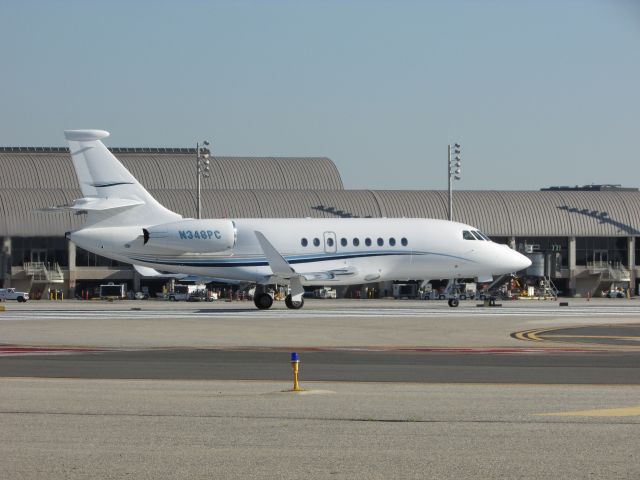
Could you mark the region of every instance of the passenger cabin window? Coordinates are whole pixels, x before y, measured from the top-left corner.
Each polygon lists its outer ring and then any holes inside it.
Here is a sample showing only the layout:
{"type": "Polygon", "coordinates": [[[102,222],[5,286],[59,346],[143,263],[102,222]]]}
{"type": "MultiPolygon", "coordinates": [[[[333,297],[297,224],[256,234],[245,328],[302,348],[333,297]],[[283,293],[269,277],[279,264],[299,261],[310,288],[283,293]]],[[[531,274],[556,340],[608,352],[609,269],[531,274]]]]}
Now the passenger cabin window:
{"type": "Polygon", "coordinates": [[[333,238],[330,237],[326,239],[326,242],[328,247],[332,247],[334,246],[334,242],[333,238]]]}
{"type": "Polygon", "coordinates": [[[463,239],[468,240],[476,240],[476,238],[472,235],[470,231],[463,231],[463,239]]]}
{"type": "Polygon", "coordinates": [[[301,240],[301,244],[303,247],[307,247],[308,245],[308,240],[306,238],[302,238],[301,240]]]}
{"type": "Polygon", "coordinates": [[[360,242],[358,238],[353,238],[353,246],[358,247],[360,242]]]}
{"type": "Polygon", "coordinates": [[[341,243],[342,247],[346,247],[348,244],[348,243],[347,239],[343,237],[342,239],[341,237],[341,243]]]}
{"type": "Polygon", "coordinates": [[[408,241],[407,238],[402,238],[401,240],[401,244],[402,246],[406,246],[408,245],[408,241]]]}
{"type": "Polygon", "coordinates": [[[483,241],[484,241],[484,240],[480,234],[476,231],[473,231],[471,232],[478,240],[483,241]]]}
{"type": "Polygon", "coordinates": [[[366,239],[365,237],[365,245],[369,247],[372,243],[371,239],[367,237],[366,239]]]}
{"type": "Polygon", "coordinates": [[[382,238],[378,238],[377,241],[378,246],[382,247],[384,244],[384,240],[382,238]]]}
{"type": "Polygon", "coordinates": [[[320,245],[320,241],[319,238],[314,238],[313,242],[314,246],[318,247],[320,245]]]}
{"type": "Polygon", "coordinates": [[[396,241],[395,238],[391,237],[390,239],[389,237],[389,244],[390,246],[394,246],[396,245],[396,241]]]}

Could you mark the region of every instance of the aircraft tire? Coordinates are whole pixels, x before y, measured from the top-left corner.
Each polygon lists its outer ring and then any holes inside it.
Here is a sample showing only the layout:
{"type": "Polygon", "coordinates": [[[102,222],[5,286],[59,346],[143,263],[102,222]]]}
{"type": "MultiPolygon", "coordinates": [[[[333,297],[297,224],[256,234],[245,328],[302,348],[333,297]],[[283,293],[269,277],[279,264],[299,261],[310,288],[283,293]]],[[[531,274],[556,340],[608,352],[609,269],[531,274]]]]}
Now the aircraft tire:
{"type": "Polygon", "coordinates": [[[273,302],[273,298],[267,293],[261,293],[255,296],[254,297],[254,302],[255,306],[259,309],[268,309],[272,306],[273,302]]]}
{"type": "Polygon", "coordinates": [[[451,307],[458,307],[459,305],[459,300],[454,298],[448,300],[448,305],[451,307]]]}
{"type": "Polygon", "coordinates": [[[302,308],[304,304],[304,299],[302,298],[297,302],[292,300],[292,298],[290,294],[285,297],[285,305],[290,309],[294,309],[294,310],[302,308]]]}

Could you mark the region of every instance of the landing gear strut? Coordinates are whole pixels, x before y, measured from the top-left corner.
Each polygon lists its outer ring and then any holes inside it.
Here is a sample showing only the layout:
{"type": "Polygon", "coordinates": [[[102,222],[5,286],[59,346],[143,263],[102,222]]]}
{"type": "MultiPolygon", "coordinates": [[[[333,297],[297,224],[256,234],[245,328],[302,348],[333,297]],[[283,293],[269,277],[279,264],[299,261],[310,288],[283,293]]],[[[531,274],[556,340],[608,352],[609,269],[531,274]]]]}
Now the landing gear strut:
{"type": "Polygon", "coordinates": [[[301,297],[299,301],[294,301],[292,298],[291,294],[288,294],[285,298],[285,305],[290,309],[301,309],[304,304],[304,299],[301,297]]]}
{"type": "Polygon", "coordinates": [[[254,302],[255,306],[259,309],[268,309],[272,306],[273,302],[273,298],[266,292],[255,294],[254,298],[254,302]]]}

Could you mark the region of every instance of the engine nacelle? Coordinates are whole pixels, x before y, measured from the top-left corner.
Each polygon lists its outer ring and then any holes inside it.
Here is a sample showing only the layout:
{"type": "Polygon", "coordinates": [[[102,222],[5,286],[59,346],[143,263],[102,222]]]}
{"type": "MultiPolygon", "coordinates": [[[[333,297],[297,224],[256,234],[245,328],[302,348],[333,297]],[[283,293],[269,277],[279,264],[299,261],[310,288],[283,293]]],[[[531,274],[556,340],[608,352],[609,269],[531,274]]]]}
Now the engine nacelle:
{"type": "Polygon", "coordinates": [[[235,246],[237,233],[234,223],[229,220],[219,220],[191,219],[157,225],[143,230],[144,244],[149,247],[181,252],[198,253],[217,253],[229,250],[235,246]]]}

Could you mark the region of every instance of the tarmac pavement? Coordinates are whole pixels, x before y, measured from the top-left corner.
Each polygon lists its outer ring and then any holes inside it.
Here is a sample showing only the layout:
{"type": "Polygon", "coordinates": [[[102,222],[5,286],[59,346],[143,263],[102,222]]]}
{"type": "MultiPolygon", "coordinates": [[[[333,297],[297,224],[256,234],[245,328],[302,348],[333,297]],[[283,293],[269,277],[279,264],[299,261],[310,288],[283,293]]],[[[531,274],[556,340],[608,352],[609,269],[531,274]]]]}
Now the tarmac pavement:
{"type": "MultiPolygon", "coordinates": [[[[532,344],[511,337],[512,333],[529,329],[566,326],[636,323],[640,316],[640,301],[633,299],[569,300],[569,307],[560,307],[557,301],[518,301],[504,302],[501,308],[478,308],[473,301],[461,302],[460,308],[449,308],[445,302],[430,301],[358,300],[316,300],[310,299],[300,311],[287,310],[282,302],[276,302],[276,307],[268,311],[258,311],[250,301],[201,303],[154,301],[123,301],[119,302],[93,301],[47,301],[5,304],[7,311],[0,313],[0,344],[128,348],[157,348],[308,347],[521,347],[532,344]]],[[[558,342],[540,340],[534,343],[536,347],[558,347],[558,342]]],[[[566,342],[562,345],[584,346],[581,342],[566,342]]]]}
{"type": "Polygon", "coordinates": [[[302,394],[281,392],[291,386],[283,382],[158,381],[1,379],[0,466],[4,478],[234,478],[357,478],[368,479],[413,478],[465,479],[488,478],[575,479],[591,478],[634,479],[640,477],[640,465],[637,455],[640,418],[636,416],[574,416],[562,414],[607,406],[640,407],[637,387],[410,384],[316,383],[302,385],[312,391],[302,394]]]}
{"type": "MultiPolygon", "coordinates": [[[[52,357],[25,352],[22,346],[69,347],[54,358],[77,367],[89,354],[78,352],[83,347],[121,350],[120,372],[136,370],[136,355],[165,355],[157,348],[180,348],[194,353],[190,364],[179,355],[166,363],[177,372],[174,379],[0,378],[0,477],[13,479],[150,478],[355,478],[370,479],[409,478],[470,479],[482,478],[579,479],[589,478],[640,479],[640,461],[636,451],[640,441],[640,387],[630,384],[640,365],[638,350],[630,336],[624,346],[565,340],[575,326],[596,325],[581,331],[606,337],[608,324],[619,338],[623,325],[639,323],[640,305],[637,300],[570,301],[569,307],[560,307],[557,302],[505,302],[502,308],[484,309],[466,301],[456,310],[441,302],[370,301],[309,301],[301,312],[288,311],[278,305],[270,312],[258,312],[251,303],[188,304],[157,302],[31,302],[22,305],[8,304],[0,316],[0,342],[11,357],[0,357],[0,368],[20,360],[35,365],[34,377],[56,364],[52,357]],[[258,367],[259,352],[287,351],[289,347],[344,350],[344,360],[362,347],[373,350],[372,359],[343,368],[337,362],[324,370],[345,381],[309,382],[302,376],[303,393],[287,392],[291,381],[181,380],[189,369],[207,369],[207,363],[198,361],[196,348],[246,353],[245,360],[258,367]],[[534,384],[448,383],[453,379],[492,364],[491,348],[518,351],[537,350],[539,373],[553,377],[570,364],[588,373],[594,353],[564,353],[563,361],[553,361],[559,349],[588,351],[608,348],[611,363],[601,364],[600,377],[618,378],[617,385],[572,385],[560,379],[556,385],[534,384]],[[380,379],[382,370],[406,367],[402,358],[383,364],[401,348],[475,349],[476,353],[462,354],[450,365],[426,362],[425,369],[433,374],[426,382],[351,382],[361,372],[380,379]],[[510,334],[527,330],[519,339],[510,334]]],[[[507,353],[522,369],[530,369],[519,353],[507,353]]]]}

